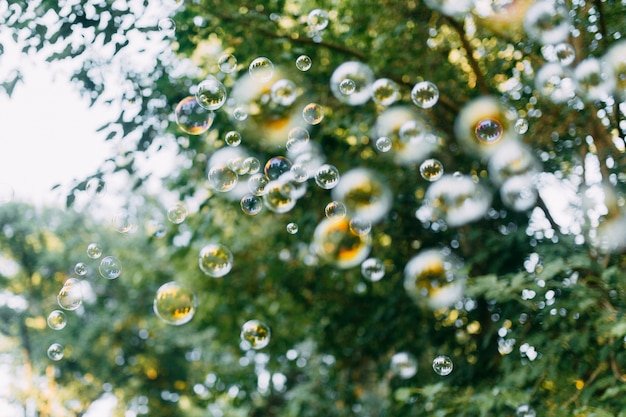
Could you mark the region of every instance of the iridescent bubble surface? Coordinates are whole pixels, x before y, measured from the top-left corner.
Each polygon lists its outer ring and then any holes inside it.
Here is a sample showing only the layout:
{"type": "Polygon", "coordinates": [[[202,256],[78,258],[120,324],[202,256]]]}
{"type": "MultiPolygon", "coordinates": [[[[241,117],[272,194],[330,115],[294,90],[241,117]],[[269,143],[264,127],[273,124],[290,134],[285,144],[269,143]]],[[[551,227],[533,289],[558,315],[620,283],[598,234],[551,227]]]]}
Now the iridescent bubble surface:
{"type": "Polygon", "coordinates": [[[266,163],[264,169],[265,176],[270,180],[275,180],[285,173],[291,170],[292,163],[290,160],[284,157],[280,156],[276,156],[269,159],[266,163]]]}
{"type": "Polygon", "coordinates": [[[217,110],[223,106],[227,98],[227,92],[226,88],[222,82],[213,77],[210,77],[200,83],[197,87],[195,96],[198,103],[204,108],[211,111],[217,110]]]}
{"type": "Polygon", "coordinates": [[[224,141],[228,146],[235,147],[239,146],[241,143],[242,138],[241,134],[237,131],[230,131],[225,134],[224,141]]]}
{"type": "Polygon", "coordinates": [[[122,269],[120,260],[115,257],[111,256],[105,256],[101,261],[99,267],[99,272],[102,277],[110,280],[118,278],[121,275],[122,269]]]}
{"type": "Polygon", "coordinates": [[[308,124],[315,125],[320,124],[324,117],[324,110],[322,106],[316,103],[309,103],[303,108],[302,113],[303,118],[308,124]]]}
{"type": "Polygon", "coordinates": [[[59,310],[54,310],[48,315],[47,319],[47,323],[50,328],[54,330],[60,330],[66,327],[67,321],[66,315],[63,311],[59,310]]]}
{"type": "Polygon", "coordinates": [[[157,290],[153,303],[153,311],[160,319],[166,323],[173,325],[182,325],[189,322],[193,317],[195,313],[197,305],[196,297],[193,291],[178,283],[173,281],[162,285],[157,290]]]}
{"type": "Polygon", "coordinates": [[[294,103],[297,97],[297,89],[296,85],[293,81],[286,79],[280,79],[275,82],[272,86],[270,91],[270,95],[273,101],[277,104],[284,106],[289,106],[294,103]]]}
{"type": "Polygon", "coordinates": [[[371,249],[371,239],[369,234],[365,235],[357,235],[351,232],[348,218],[333,217],[322,220],[315,229],[313,242],[312,246],[315,252],[323,261],[331,263],[342,269],[351,268],[361,264],[368,256],[371,249]]]}
{"type": "Polygon", "coordinates": [[[400,92],[398,84],[394,81],[390,79],[386,78],[382,78],[376,80],[372,85],[371,90],[372,100],[376,103],[383,106],[389,106],[391,105],[400,99],[400,92]]]}
{"type": "Polygon", "coordinates": [[[82,285],[79,279],[74,278],[70,278],[65,281],[63,286],[59,292],[57,296],[57,302],[60,307],[66,310],[70,310],[70,311],[78,309],[81,306],[83,299],[82,285]]]}
{"type": "Polygon", "coordinates": [[[188,96],[180,101],[176,107],[175,111],[176,123],[182,131],[191,135],[199,135],[207,131],[212,125],[214,118],[214,113],[202,107],[198,102],[195,96],[188,96]]]}
{"type": "Polygon", "coordinates": [[[481,142],[487,144],[492,144],[500,140],[502,137],[504,130],[500,122],[494,119],[484,119],[477,124],[475,128],[475,134],[477,139],[481,142]]]}
{"type": "Polygon", "coordinates": [[[243,212],[248,215],[252,216],[257,215],[261,211],[263,206],[262,199],[257,196],[252,194],[249,194],[242,197],[240,201],[240,205],[243,212]]]}
{"type": "Polygon", "coordinates": [[[269,58],[263,57],[258,57],[251,62],[249,66],[249,73],[252,78],[257,81],[264,82],[269,80],[273,77],[274,73],[274,66],[272,62],[269,58]]]}
{"type": "Polygon", "coordinates": [[[238,177],[237,173],[227,166],[215,166],[210,169],[208,175],[209,184],[215,191],[220,192],[227,192],[233,189],[237,185],[238,181],[238,177]]]}
{"type": "Polygon", "coordinates": [[[99,259],[102,254],[102,250],[99,244],[95,243],[90,243],[87,247],[87,248],[86,252],[88,257],[92,259],[99,259]]]}
{"type": "Polygon", "coordinates": [[[332,189],[338,184],[340,179],[340,175],[338,170],[335,166],[328,164],[324,164],[319,167],[315,174],[315,181],[317,185],[321,188],[326,189],[332,189]]]}
{"type": "Polygon", "coordinates": [[[326,218],[345,218],[347,211],[345,204],[339,201],[332,201],[326,205],[324,210],[326,218]]]}
{"type": "Polygon", "coordinates": [[[179,224],[183,223],[186,219],[188,215],[188,210],[186,206],[183,202],[177,202],[167,210],[167,217],[170,222],[175,224],[179,224]]]}
{"type": "Polygon", "coordinates": [[[329,17],[327,11],[322,9],[314,9],[309,12],[307,19],[307,23],[309,27],[312,31],[317,32],[324,30],[328,26],[329,22],[329,17]]]}
{"type": "Polygon", "coordinates": [[[82,262],[78,262],[74,267],[74,271],[77,275],[82,276],[86,275],[88,269],[86,264],[82,262]]]}
{"type": "Polygon", "coordinates": [[[241,341],[248,347],[256,350],[264,348],[269,344],[271,337],[271,330],[269,326],[263,322],[258,320],[250,320],[242,325],[240,336],[241,341]]]}
{"type": "Polygon", "coordinates": [[[217,243],[211,243],[206,245],[200,250],[199,257],[199,268],[207,275],[216,278],[222,277],[229,273],[233,265],[233,256],[230,250],[224,245],[217,243]]]}
{"type": "Polygon", "coordinates": [[[236,56],[230,53],[222,54],[218,60],[218,66],[221,72],[226,73],[231,73],[235,71],[238,63],[236,56]]]}

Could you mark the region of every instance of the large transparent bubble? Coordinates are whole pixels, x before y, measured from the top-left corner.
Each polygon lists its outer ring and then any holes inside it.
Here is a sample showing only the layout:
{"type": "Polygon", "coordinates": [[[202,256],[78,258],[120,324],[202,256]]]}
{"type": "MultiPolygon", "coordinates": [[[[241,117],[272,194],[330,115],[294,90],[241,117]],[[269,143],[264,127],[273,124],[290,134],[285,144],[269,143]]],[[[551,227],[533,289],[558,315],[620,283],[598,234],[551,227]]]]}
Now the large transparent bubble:
{"type": "Polygon", "coordinates": [[[216,278],[222,277],[229,273],[233,265],[233,256],[230,250],[224,245],[217,243],[211,243],[206,245],[200,250],[199,257],[199,268],[207,275],[216,278]]]}
{"type": "Polygon", "coordinates": [[[524,21],[524,28],[528,36],[532,39],[544,44],[555,44],[566,41],[570,31],[571,24],[567,7],[560,2],[549,0],[541,0],[534,4],[527,10],[524,21]]]}
{"type": "Polygon", "coordinates": [[[333,200],[344,202],[350,216],[361,218],[369,221],[373,223],[379,222],[386,216],[392,205],[393,195],[389,186],[385,180],[379,175],[373,171],[365,168],[356,168],[345,172],[338,184],[333,190],[332,193],[333,200]]]}
{"type": "Polygon", "coordinates": [[[313,242],[312,246],[315,253],[324,261],[333,264],[339,268],[344,269],[351,268],[360,265],[368,256],[371,249],[371,239],[369,234],[365,235],[356,235],[350,229],[350,221],[346,218],[335,217],[322,220],[315,229],[313,242]]]}
{"type": "Polygon", "coordinates": [[[160,319],[166,323],[174,325],[182,325],[190,321],[193,317],[195,313],[197,304],[195,295],[191,290],[176,282],[169,282],[164,284],[157,290],[153,303],[153,311],[160,319]]]}

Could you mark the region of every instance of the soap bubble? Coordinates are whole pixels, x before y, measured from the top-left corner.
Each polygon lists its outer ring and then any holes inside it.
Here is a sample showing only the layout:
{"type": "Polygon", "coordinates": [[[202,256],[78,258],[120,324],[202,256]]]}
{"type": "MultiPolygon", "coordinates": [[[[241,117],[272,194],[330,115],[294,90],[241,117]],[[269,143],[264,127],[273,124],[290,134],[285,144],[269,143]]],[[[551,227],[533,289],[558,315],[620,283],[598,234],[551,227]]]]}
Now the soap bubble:
{"type": "Polygon", "coordinates": [[[335,166],[328,164],[324,164],[319,167],[315,174],[315,181],[318,186],[323,189],[332,189],[338,184],[340,179],[340,175],[338,170],[335,166]]]}
{"type": "Polygon", "coordinates": [[[294,163],[291,168],[290,171],[293,175],[294,180],[297,182],[301,183],[307,181],[309,177],[309,173],[306,167],[303,165],[299,163],[294,163]]]}
{"type": "Polygon", "coordinates": [[[392,204],[393,196],[389,185],[374,171],[364,168],[354,168],[344,173],[339,183],[332,191],[332,196],[335,201],[342,201],[347,209],[352,216],[375,223],[383,219],[390,209],[392,204]]]}
{"type": "Polygon", "coordinates": [[[339,86],[339,90],[342,94],[346,95],[350,95],[354,93],[356,89],[356,82],[349,78],[347,78],[340,81],[339,86]]]}
{"type": "Polygon", "coordinates": [[[248,179],[248,187],[251,193],[256,196],[260,196],[265,194],[265,188],[269,181],[265,175],[260,173],[251,175],[248,179]]]}
{"type": "Polygon", "coordinates": [[[282,178],[270,182],[266,185],[263,197],[264,204],[270,211],[281,214],[286,213],[293,209],[295,207],[296,201],[292,192],[294,188],[293,184],[288,179],[282,178]]]}
{"type": "Polygon", "coordinates": [[[102,259],[99,266],[99,272],[101,276],[107,279],[114,279],[118,278],[121,274],[121,265],[120,261],[116,258],[112,256],[107,256],[102,259]]]}
{"type": "Polygon", "coordinates": [[[159,287],[153,301],[153,311],[160,319],[166,323],[174,325],[182,325],[189,322],[193,317],[196,311],[197,303],[195,294],[189,289],[176,282],[168,282],[159,287]]]}
{"type": "Polygon", "coordinates": [[[223,83],[213,77],[210,77],[200,83],[197,87],[195,97],[199,104],[204,108],[211,111],[216,110],[222,107],[226,101],[227,97],[227,90],[223,83]]]}
{"type": "Polygon", "coordinates": [[[571,44],[562,42],[554,46],[554,52],[557,59],[560,64],[566,66],[572,64],[574,61],[576,56],[574,48],[571,44]]]}
{"type": "Polygon", "coordinates": [[[539,172],[541,167],[530,148],[518,141],[510,141],[498,149],[489,159],[488,166],[489,177],[494,184],[500,186],[509,178],[522,175],[532,177],[539,172]]]}
{"type": "Polygon", "coordinates": [[[407,379],[411,378],[416,375],[418,369],[418,365],[417,361],[413,355],[409,353],[405,352],[396,352],[392,357],[390,363],[390,369],[393,374],[403,379],[407,379]]]}
{"type": "Polygon", "coordinates": [[[444,15],[453,17],[459,19],[463,18],[469,13],[474,4],[474,0],[424,0],[424,3],[430,8],[438,11],[444,15]]]}
{"type": "Polygon", "coordinates": [[[302,115],[304,119],[308,124],[315,125],[319,124],[324,118],[324,110],[322,106],[316,103],[309,103],[303,108],[302,115]]]}
{"type": "Polygon", "coordinates": [[[154,219],[149,219],[146,225],[146,231],[147,235],[159,239],[165,237],[167,231],[164,225],[160,220],[154,219]]]}
{"type": "Polygon", "coordinates": [[[265,57],[258,57],[251,62],[249,66],[249,74],[254,80],[264,82],[269,80],[273,77],[274,73],[274,66],[271,60],[265,57]]]}
{"type": "Polygon", "coordinates": [[[88,257],[92,259],[99,259],[102,254],[102,250],[98,243],[90,243],[87,247],[87,248],[86,252],[88,257]]]}
{"type": "Polygon", "coordinates": [[[264,172],[266,176],[269,180],[274,180],[279,178],[283,174],[289,171],[293,163],[288,159],[284,157],[280,156],[276,156],[269,159],[266,163],[264,168],[264,172]]]}
{"type": "Polygon", "coordinates": [[[186,220],[188,214],[188,210],[185,204],[181,202],[177,202],[177,203],[170,207],[167,211],[167,217],[170,222],[176,224],[180,224],[186,220]]]}
{"type": "Polygon", "coordinates": [[[74,271],[77,275],[82,276],[86,275],[87,271],[87,267],[85,263],[81,262],[78,262],[74,267],[74,271]]]}
{"type": "Polygon", "coordinates": [[[293,222],[291,222],[287,224],[286,229],[289,234],[297,234],[299,229],[298,224],[293,222]]]}
{"type": "Polygon", "coordinates": [[[443,176],[444,170],[442,163],[436,159],[431,158],[424,161],[420,166],[419,170],[422,177],[424,179],[431,182],[437,181],[439,179],[443,176]]]}
{"type": "Polygon", "coordinates": [[[532,408],[527,404],[521,404],[516,410],[516,417],[536,417],[536,413],[534,409],[532,408]]]}
{"type": "Polygon", "coordinates": [[[247,172],[247,173],[253,175],[259,172],[261,165],[260,166],[260,161],[255,157],[248,157],[244,159],[243,164],[245,168],[246,166],[247,172]]]}
{"type": "Polygon", "coordinates": [[[8,203],[12,201],[14,197],[14,190],[12,186],[8,184],[4,183],[0,183],[0,204],[4,204],[8,203]]]}
{"type": "Polygon", "coordinates": [[[334,217],[322,220],[315,229],[313,243],[312,247],[315,253],[324,261],[332,263],[341,269],[347,269],[359,265],[367,258],[371,248],[371,239],[369,234],[365,235],[355,235],[350,231],[349,222],[346,218],[334,217]]]}
{"type": "Polygon", "coordinates": [[[248,117],[248,113],[245,107],[243,106],[237,106],[233,111],[232,115],[234,119],[241,122],[241,121],[245,121],[248,117]]]}
{"type": "Polygon", "coordinates": [[[223,245],[216,243],[209,243],[200,250],[199,257],[199,268],[207,275],[216,278],[224,276],[229,273],[233,265],[233,256],[229,249],[223,245]]]}
{"type": "Polygon", "coordinates": [[[227,166],[215,166],[210,169],[208,175],[209,183],[214,190],[218,192],[227,192],[233,189],[237,185],[238,181],[238,176],[236,172],[235,172],[227,166]]]}
{"type": "Polygon", "coordinates": [[[371,90],[372,100],[376,103],[383,106],[389,106],[396,102],[401,97],[399,87],[396,82],[390,79],[386,78],[377,79],[372,85],[371,90]]]}
{"type": "Polygon", "coordinates": [[[175,32],[176,28],[176,24],[174,20],[170,18],[164,18],[159,20],[158,25],[158,30],[166,36],[172,36],[175,32]]]}
{"type": "Polygon", "coordinates": [[[234,157],[230,159],[228,159],[227,164],[228,168],[235,172],[238,176],[247,174],[248,172],[247,166],[244,163],[244,158],[238,157],[234,157]]]}
{"type": "Polygon", "coordinates": [[[416,146],[424,142],[428,138],[428,134],[430,130],[428,126],[422,121],[417,119],[413,119],[405,122],[401,125],[398,131],[398,135],[401,144],[411,146],[416,146]]]}
{"type": "Polygon", "coordinates": [[[67,319],[65,313],[60,310],[54,310],[48,315],[47,319],[47,323],[50,328],[54,330],[60,330],[66,327],[67,323],[67,319]]]}
{"type": "Polygon", "coordinates": [[[520,118],[515,122],[514,127],[515,131],[519,134],[524,134],[528,131],[529,125],[527,120],[523,118],[520,118]]]}
{"type": "Polygon", "coordinates": [[[175,111],[176,123],[182,131],[191,135],[199,135],[207,131],[212,125],[214,118],[214,113],[203,108],[197,101],[195,96],[188,96],[180,101],[176,107],[175,111]]]}
{"type": "Polygon", "coordinates": [[[325,216],[330,219],[331,218],[345,218],[347,210],[345,204],[339,201],[332,201],[326,205],[325,210],[325,216]]]}
{"type": "Polygon", "coordinates": [[[257,350],[265,347],[269,344],[271,336],[271,331],[268,325],[258,320],[250,320],[243,324],[241,329],[240,338],[246,347],[257,350]]]}
{"type": "Polygon", "coordinates": [[[538,70],[535,77],[535,88],[541,95],[558,104],[566,102],[575,96],[577,87],[573,74],[567,69],[556,63],[547,63],[538,70]]]}
{"type": "Polygon", "coordinates": [[[218,61],[218,66],[221,72],[226,73],[231,73],[235,71],[237,66],[237,58],[233,54],[229,53],[224,53],[226,54],[221,55],[218,61]]]}
{"type": "Polygon", "coordinates": [[[374,74],[371,68],[365,64],[357,61],[349,61],[343,63],[336,68],[332,74],[330,80],[330,87],[333,94],[339,101],[351,105],[359,105],[363,104],[369,100],[371,96],[370,90],[375,78],[374,74]],[[340,86],[341,82],[346,79],[353,80],[356,85],[353,93],[348,95],[341,92],[340,86]]]}
{"type": "Polygon", "coordinates": [[[371,221],[363,218],[358,217],[354,217],[350,219],[349,224],[350,231],[354,234],[360,236],[366,235],[370,233],[372,228],[371,221]]]}
{"type": "Polygon", "coordinates": [[[240,133],[237,131],[230,131],[225,134],[224,142],[229,146],[236,147],[240,145],[242,137],[240,133]]]}
{"type": "Polygon", "coordinates": [[[312,65],[312,61],[310,57],[306,55],[301,55],[296,59],[295,64],[297,69],[304,72],[309,70],[310,69],[312,65]]]}
{"type": "Polygon", "coordinates": [[[565,41],[569,35],[570,29],[570,25],[569,12],[565,6],[555,1],[539,1],[528,8],[524,20],[524,28],[528,36],[532,39],[544,44],[556,44],[565,41]]]}
{"type": "Polygon", "coordinates": [[[376,140],[375,145],[377,149],[381,152],[385,153],[391,150],[392,146],[392,142],[390,138],[386,136],[381,136],[376,140]]]}
{"type": "Polygon", "coordinates": [[[425,109],[433,107],[438,101],[439,97],[439,91],[436,85],[429,81],[423,81],[415,84],[411,91],[411,99],[414,104],[419,107],[425,109]]]}
{"type": "Polygon", "coordinates": [[[270,96],[273,101],[277,104],[284,106],[289,106],[294,103],[297,97],[297,88],[294,82],[290,80],[286,79],[280,79],[275,82],[272,86],[270,92],[270,96]]]}
{"type": "Polygon", "coordinates": [[[616,87],[615,89],[619,99],[623,101],[626,97],[626,40],[623,39],[616,42],[611,45],[603,56],[603,61],[611,68],[611,72],[614,74],[616,81],[616,87]]]}
{"type": "Polygon", "coordinates": [[[449,375],[453,370],[453,363],[451,359],[447,356],[443,355],[440,355],[433,359],[432,365],[433,369],[438,375],[445,376],[449,375]]]}
{"type": "Polygon", "coordinates": [[[305,128],[299,127],[294,127],[289,131],[286,146],[287,151],[298,151],[302,149],[309,142],[310,136],[309,132],[305,128]]]}
{"type": "Polygon", "coordinates": [[[240,204],[241,208],[244,213],[248,215],[253,216],[259,213],[262,209],[262,201],[257,195],[248,194],[241,198],[240,204]]]}
{"type": "Polygon", "coordinates": [[[57,302],[60,307],[66,310],[75,310],[81,306],[83,299],[82,285],[79,279],[73,278],[69,278],[63,285],[57,296],[57,302]]]}
{"type": "Polygon", "coordinates": [[[427,249],[420,252],[409,260],[404,269],[404,287],[407,293],[418,306],[432,310],[450,307],[462,298],[465,290],[465,276],[460,273],[461,262],[450,254],[441,250],[427,249]]]}
{"type": "Polygon", "coordinates": [[[574,71],[574,76],[577,82],[578,88],[584,98],[591,101],[598,100],[607,100],[613,93],[616,86],[616,79],[610,66],[602,63],[601,61],[595,58],[587,58],[578,64],[574,71]]]}
{"type": "Polygon", "coordinates": [[[314,9],[309,12],[307,19],[307,23],[310,29],[314,32],[319,32],[323,30],[328,26],[329,22],[328,12],[324,10],[320,9],[314,9]]]}
{"type": "Polygon", "coordinates": [[[381,280],[385,275],[386,272],[384,263],[378,258],[367,258],[361,265],[361,273],[364,278],[372,282],[376,282],[381,280]]]}
{"type": "Polygon", "coordinates": [[[500,196],[504,205],[516,211],[525,211],[535,206],[537,199],[537,191],[534,184],[533,177],[529,175],[518,175],[507,178],[500,188],[500,196]]]}
{"type": "Polygon", "coordinates": [[[475,134],[477,139],[481,142],[486,144],[490,144],[494,143],[498,141],[502,138],[504,130],[500,122],[496,120],[492,119],[485,119],[480,121],[479,121],[475,128],[475,134]]]}
{"type": "Polygon", "coordinates": [[[133,233],[137,230],[138,222],[135,214],[130,211],[126,210],[121,210],[115,214],[112,218],[112,223],[116,231],[120,233],[125,234],[133,233]]]}
{"type": "Polygon", "coordinates": [[[64,349],[62,345],[58,343],[53,343],[48,347],[47,351],[47,355],[50,359],[54,361],[58,361],[62,359],[64,356],[64,349]]]}

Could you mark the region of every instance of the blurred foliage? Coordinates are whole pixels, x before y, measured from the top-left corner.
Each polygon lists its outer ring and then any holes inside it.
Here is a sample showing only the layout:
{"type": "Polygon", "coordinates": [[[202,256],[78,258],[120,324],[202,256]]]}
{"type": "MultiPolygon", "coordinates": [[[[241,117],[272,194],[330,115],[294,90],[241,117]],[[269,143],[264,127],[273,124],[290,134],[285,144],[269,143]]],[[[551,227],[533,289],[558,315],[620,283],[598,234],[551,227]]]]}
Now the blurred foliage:
{"type": "MultiPolygon", "coordinates": [[[[513,23],[503,29],[473,15],[449,17],[416,1],[267,1],[256,4],[215,0],[120,1],[0,0],[0,15],[24,53],[43,54],[49,61],[74,60],[80,64],[73,77],[93,103],[120,105],[120,116],[100,129],[108,140],[120,143],[120,152],[104,161],[100,171],[74,185],[67,195],[68,210],[37,209],[16,203],[0,206],[0,253],[5,267],[0,270],[2,347],[14,357],[14,395],[5,402],[37,417],[83,415],[95,400],[109,394],[117,398],[113,416],[449,416],[514,416],[519,405],[529,404],[539,416],[624,416],[626,312],[624,247],[606,252],[592,243],[598,228],[581,202],[578,229],[562,220],[569,212],[551,208],[542,194],[528,210],[513,211],[499,197],[497,184],[489,177],[487,159],[466,150],[454,127],[459,112],[474,98],[492,94],[530,125],[522,139],[561,188],[573,187],[579,197],[590,189],[591,157],[597,155],[599,180],[616,196],[601,220],[624,235],[623,222],[609,223],[624,213],[624,111],[605,103],[554,104],[536,92],[533,77],[546,60],[540,44],[527,39],[513,23]],[[230,129],[242,132],[244,154],[264,162],[286,152],[282,128],[300,117],[301,108],[310,101],[323,105],[324,121],[308,129],[324,160],[344,172],[359,166],[378,172],[394,195],[390,211],[371,231],[372,255],[384,261],[387,275],[379,282],[365,281],[358,266],[343,270],[312,255],[311,242],[331,195],[309,180],[306,194],[284,215],[264,209],[256,217],[242,214],[238,198],[209,188],[206,166],[226,146],[223,137],[230,129]],[[400,85],[401,101],[429,125],[437,138],[431,154],[442,162],[447,173],[461,172],[486,185],[493,198],[490,210],[476,221],[457,227],[416,218],[430,184],[419,176],[419,160],[403,165],[375,149],[374,125],[385,108],[371,101],[359,106],[347,106],[329,92],[329,80],[336,67],[354,59],[370,66],[377,78],[388,78],[400,85]],[[260,55],[272,59],[276,72],[297,82],[299,98],[288,109],[271,103],[265,90],[249,101],[246,121],[235,120],[232,101],[217,111],[209,132],[198,136],[187,135],[175,124],[174,107],[211,73],[233,92],[245,76],[249,63],[260,55]],[[461,260],[468,277],[463,300],[434,312],[418,307],[403,288],[405,264],[423,248],[450,248],[461,260]],[[125,233],[71,210],[76,203],[94,199],[93,181],[107,181],[119,171],[129,174],[128,206],[135,224],[125,233]],[[167,205],[142,187],[152,174],[141,170],[140,159],[174,149],[176,165],[163,184],[193,210],[182,224],[167,222],[167,205]],[[199,304],[193,320],[183,326],[167,326],[152,313],[153,294],[167,281],[177,281],[193,289],[199,304]],[[83,306],[67,313],[68,326],[59,332],[46,327],[45,318],[56,306],[56,295],[79,261],[88,265],[83,306]],[[198,252],[208,242],[220,242],[234,254],[233,270],[223,278],[206,277],[198,267],[198,252]],[[240,326],[249,319],[259,319],[271,325],[272,341],[261,351],[247,350],[239,341],[240,326]],[[98,277],[98,260],[87,258],[85,250],[92,241],[122,261],[123,272],[116,281],[98,277]],[[414,108],[409,94],[414,84],[427,79],[438,85],[440,100],[431,110],[414,108]],[[405,380],[390,371],[391,356],[404,350],[417,358],[418,374],[405,380]],[[328,11],[329,26],[320,33],[312,33],[306,15],[316,7],[328,11]],[[432,359],[441,353],[454,359],[454,372],[445,378],[432,372],[432,359]],[[238,58],[236,72],[220,73],[217,60],[227,51],[238,58]],[[46,348],[55,341],[65,345],[65,357],[56,363],[46,358],[46,348]],[[158,20],[170,16],[176,23],[175,36],[158,31],[158,20]],[[314,62],[308,72],[297,71],[294,62],[304,53],[314,62]],[[300,228],[293,236],[284,227],[293,220],[300,228]]],[[[623,1],[567,1],[577,34],[569,36],[579,62],[587,56],[600,57],[626,31],[623,1]]],[[[21,79],[18,68],[0,85],[10,95],[21,79]]]]}

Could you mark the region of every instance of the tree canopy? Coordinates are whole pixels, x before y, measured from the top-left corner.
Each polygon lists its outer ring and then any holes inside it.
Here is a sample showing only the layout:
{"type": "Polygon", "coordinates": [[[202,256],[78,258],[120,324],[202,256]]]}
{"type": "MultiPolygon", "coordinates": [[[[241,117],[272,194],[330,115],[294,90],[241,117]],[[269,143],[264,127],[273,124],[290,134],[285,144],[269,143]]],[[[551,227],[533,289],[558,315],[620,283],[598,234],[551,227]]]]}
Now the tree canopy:
{"type": "MultiPolygon", "coordinates": [[[[110,1],[0,0],[0,17],[23,52],[77,63],[73,79],[94,103],[120,105],[120,116],[100,128],[106,140],[119,143],[119,153],[104,159],[100,170],[70,186],[65,210],[7,203],[0,206],[0,330],[11,373],[10,394],[1,400],[7,410],[27,416],[81,416],[93,412],[95,400],[112,400],[112,416],[517,416],[626,416],[625,213],[626,83],[625,2],[616,0],[308,1],[229,2],[216,0],[110,1]],[[89,207],[99,201],[112,177],[122,174],[128,182],[124,208],[105,223],[89,216],[89,207]],[[177,167],[164,178],[162,186],[179,201],[173,205],[144,186],[154,174],[142,168],[142,159],[169,152],[177,167]]],[[[1,85],[9,95],[20,83],[18,67],[1,85]]]]}

